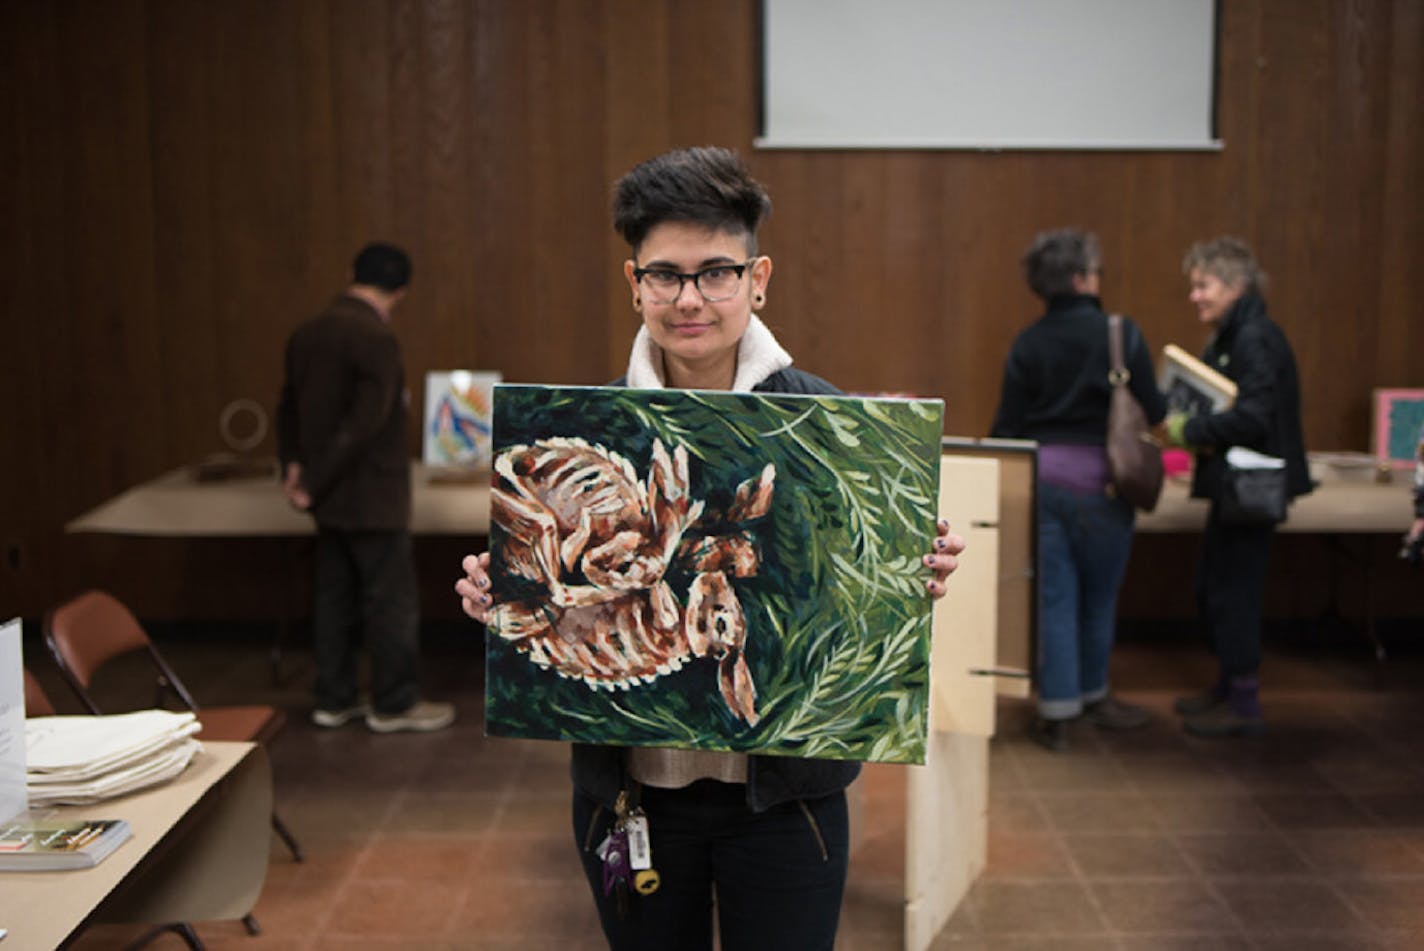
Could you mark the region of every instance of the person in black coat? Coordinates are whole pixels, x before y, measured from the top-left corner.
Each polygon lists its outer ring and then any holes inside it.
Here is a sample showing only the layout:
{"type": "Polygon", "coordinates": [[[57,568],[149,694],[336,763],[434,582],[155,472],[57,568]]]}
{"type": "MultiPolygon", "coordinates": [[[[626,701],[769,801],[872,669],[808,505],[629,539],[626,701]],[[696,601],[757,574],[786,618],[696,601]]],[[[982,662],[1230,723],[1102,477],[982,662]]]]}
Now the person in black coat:
{"type": "MultiPolygon", "coordinates": [[[[1000,402],[990,434],[994,436],[1038,441],[1037,542],[1040,618],[1036,684],[1038,716],[1033,729],[1034,740],[1054,751],[1067,749],[1069,723],[1080,718],[1101,728],[1126,729],[1148,723],[1147,711],[1120,701],[1109,692],[1109,662],[1116,631],[1116,603],[1130,554],[1134,525],[1134,507],[1113,491],[1105,447],[1112,390],[1109,321],[1098,298],[1102,254],[1096,235],[1076,229],[1062,229],[1038,234],[1022,260],[1029,287],[1045,302],[1046,312],[1016,337],[1005,363],[1000,402]]],[[[1141,332],[1129,317],[1122,317],[1121,328],[1127,384],[1151,424],[1159,423],[1166,414],[1165,400],[1156,387],[1149,349],[1141,332]]]]}
{"type": "Polygon", "coordinates": [[[1303,441],[1298,373],[1292,350],[1281,328],[1268,317],[1263,295],[1265,278],[1247,244],[1236,237],[1222,237],[1194,244],[1185,256],[1184,269],[1190,279],[1190,299],[1201,317],[1214,331],[1202,355],[1203,361],[1235,382],[1239,390],[1232,406],[1219,412],[1196,416],[1170,415],[1165,425],[1170,443],[1195,449],[1196,459],[1191,495],[1211,500],[1197,580],[1198,609],[1209,644],[1221,668],[1216,682],[1198,694],[1178,699],[1175,706],[1188,732],[1202,737],[1257,735],[1265,728],[1259,697],[1262,607],[1274,524],[1234,524],[1223,520],[1217,500],[1222,481],[1227,450],[1238,445],[1284,461],[1289,499],[1312,491],[1303,441]]]}

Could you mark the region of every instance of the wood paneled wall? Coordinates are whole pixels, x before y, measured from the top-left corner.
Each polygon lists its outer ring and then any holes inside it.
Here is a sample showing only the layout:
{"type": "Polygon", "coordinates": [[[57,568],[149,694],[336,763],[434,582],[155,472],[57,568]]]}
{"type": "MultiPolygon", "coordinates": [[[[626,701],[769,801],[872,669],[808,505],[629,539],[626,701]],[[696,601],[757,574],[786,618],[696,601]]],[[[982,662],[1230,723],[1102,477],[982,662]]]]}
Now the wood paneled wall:
{"type": "Polygon", "coordinates": [[[719,143],[742,149],[776,203],[761,244],[777,265],[764,314],[802,365],[855,390],[911,391],[945,398],[949,432],[983,434],[995,409],[1003,353],[1036,310],[1016,263],[1035,230],[1072,223],[1098,231],[1106,253],[1105,303],[1136,316],[1151,341],[1199,348],[1205,337],[1186,301],[1179,260],[1191,240],[1227,231],[1248,237],[1275,280],[1271,308],[1294,342],[1306,385],[1305,426],[1312,449],[1365,449],[1371,387],[1424,384],[1424,341],[1410,275],[1424,253],[1424,107],[1424,6],[1412,0],[1224,0],[1220,28],[1219,153],[755,151],[759,12],[755,0],[241,0],[14,0],[0,5],[0,258],[5,262],[0,491],[0,614],[34,614],[85,583],[117,585],[152,615],[263,613],[264,559],[207,554],[203,547],[64,537],[62,523],[133,483],[221,448],[215,422],[223,405],[242,395],[274,403],[285,335],[342,284],[354,249],[377,236],[409,247],[417,267],[413,293],[397,317],[414,392],[427,368],[498,367],[509,380],[599,383],[619,373],[635,327],[607,209],[611,181],[638,160],[675,145],[719,143]]]}

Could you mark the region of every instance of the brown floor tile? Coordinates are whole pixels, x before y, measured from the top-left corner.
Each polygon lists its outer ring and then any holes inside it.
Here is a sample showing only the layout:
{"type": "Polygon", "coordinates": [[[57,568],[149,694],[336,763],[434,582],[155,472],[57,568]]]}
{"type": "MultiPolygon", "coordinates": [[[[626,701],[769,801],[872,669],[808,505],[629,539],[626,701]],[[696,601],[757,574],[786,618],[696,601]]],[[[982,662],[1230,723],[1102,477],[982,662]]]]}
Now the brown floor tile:
{"type": "Polygon", "coordinates": [[[1330,829],[1363,829],[1378,826],[1378,822],[1357,805],[1350,797],[1334,793],[1312,794],[1288,794],[1272,793],[1254,796],[1255,800],[1276,827],[1291,830],[1330,829]]]}
{"type": "Polygon", "coordinates": [[[487,863],[490,846],[488,835],[411,834],[401,835],[383,835],[377,843],[364,850],[352,868],[350,881],[359,884],[387,883],[399,887],[423,887],[425,883],[456,882],[467,881],[474,870],[487,863]]]}
{"type": "Polygon", "coordinates": [[[1314,870],[1299,854],[1285,837],[1273,832],[1256,832],[1235,831],[1227,833],[1194,833],[1177,835],[1176,840],[1187,861],[1203,875],[1210,878],[1297,876],[1310,873],[1314,870]]]}
{"type": "Polygon", "coordinates": [[[1393,938],[1385,935],[1367,935],[1356,932],[1347,934],[1325,935],[1296,934],[1271,937],[1258,937],[1253,946],[1261,951],[1406,951],[1406,948],[1419,949],[1418,937],[1411,939],[1413,943],[1406,945],[1397,942],[1405,936],[1399,935],[1393,938]]]}
{"type": "Polygon", "coordinates": [[[395,800],[395,806],[388,814],[381,830],[382,835],[398,835],[412,833],[465,835],[482,835],[495,829],[507,798],[507,793],[491,794],[448,792],[435,793],[410,788],[395,800]]]}
{"type": "Polygon", "coordinates": [[[1192,871],[1169,836],[1159,833],[1064,833],[1063,842],[1084,879],[1121,878],[1168,878],[1191,877],[1192,871]]]}
{"type": "Polygon", "coordinates": [[[1393,828],[1406,828],[1424,830],[1424,788],[1417,792],[1397,793],[1357,793],[1352,796],[1353,801],[1382,826],[1393,828]]]}
{"type": "Polygon", "coordinates": [[[1249,939],[1229,934],[1209,934],[1197,935],[1163,934],[1152,934],[1128,935],[1119,936],[1115,946],[1118,951],[1252,951],[1256,946],[1249,939]]]}
{"type": "Polygon", "coordinates": [[[1032,883],[984,882],[972,889],[970,895],[979,929],[983,935],[1029,935],[1043,937],[1061,937],[1102,933],[1105,925],[1084,886],[1075,882],[1032,883]]]}
{"type": "Polygon", "coordinates": [[[1274,881],[1235,881],[1221,886],[1220,891],[1224,899],[1241,921],[1249,922],[1254,931],[1312,935],[1368,933],[1370,927],[1367,921],[1359,915],[1327,885],[1307,880],[1278,880],[1274,881]]]}
{"type": "Polygon", "coordinates": [[[1200,882],[1187,880],[1164,882],[1130,882],[1110,881],[1098,882],[1091,885],[1094,898],[1101,908],[1104,917],[1116,931],[1128,933],[1139,932],[1188,934],[1195,933],[1208,936],[1241,934],[1236,921],[1216,894],[1200,882]]]}
{"type": "Polygon", "coordinates": [[[1338,883],[1337,891],[1361,918],[1381,929],[1407,931],[1419,938],[1420,947],[1424,947],[1424,881],[1414,879],[1405,881],[1363,881],[1338,883]]]}
{"type": "Polygon", "coordinates": [[[1203,796],[1236,794],[1242,791],[1240,785],[1232,776],[1209,757],[1185,752],[1149,752],[1143,751],[1129,757],[1123,756],[1123,766],[1130,788],[1145,795],[1154,796],[1162,793],[1179,794],[1189,793],[1203,796]]]}
{"type": "Polygon", "coordinates": [[[1383,832],[1308,830],[1294,834],[1290,841],[1318,873],[1329,878],[1372,878],[1398,876],[1424,876],[1424,831],[1383,832]]]}
{"type": "Polygon", "coordinates": [[[1213,795],[1185,794],[1159,792],[1151,796],[1150,809],[1163,828],[1170,831],[1189,832],[1230,831],[1236,830],[1255,831],[1268,825],[1267,815],[1248,794],[1213,795]]]}
{"type": "Polygon", "coordinates": [[[403,938],[415,942],[434,941],[446,935],[458,908],[463,902],[466,885],[445,883],[424,878],[414,887],[393,888],[387,881],[354,881],[345,888],[320,933],[325,937],[374,938],[403,938]]]}
{"type": "Polygon", "coordinates": [[[1049,832],[1027,832],[997,831],[991,826],[988,836],[988,860],[982,877],[984,881],[1004,881],[1024,879],[1068,879],[1076,876],[1058,834],[1049,832]]]}
{"type": "Polygon", "coordinates": [[[1100,793],[1044,793],[1039,798],[1039,803],[1052,827],[1063,832],[1127,832],[1159,831],[1161,826],[1147,796],[1139,793],[1104,792],[1100,793]]]}
{"type": "Polygon", "coordinates": [[[1418,761],[1418,750],[1412,755],[1400,756],[1376,743],[1372,742],[1360,747],[1326,751],[1312,760],[1311,767],[1340,792],[1356,795],[1377,793],[1413,795],[1417,798],[1424,797],[1424,771],[1418,761]]]}
{"type": "Polygon", "coordinates": [[[1106,948],[1118,947],[1106,936],[1083,937],[1063,936],[992,936],[980,938],[969,938],[958,941],[937,941],[931,945],[931,951],[964,951],[969,948],[975,951],[1102,951],[1106,948]]]}
{"type": "Polygon", "coordinates": [[[1018,832],[1049,831],[1052,827],[1043,809],[1039,805],[1035,796],[1025,793],[997,793],[991,785],[988,809],[988,826],[991,833],[995,831],[1018,832]]]}
{"type": "Polygon", "coordinates": [[[562,939],[569,936],[600,936],[601,932],[594,906],[580,870],[575,865],[564,878],[539,881],[517,881],[498,876],[488,879],[477,888],[471,888],[453,917],[447,936],[457,940],[467,938],[512,940],[517,939],[528,942],[527,947],[553,947],[562,939]]]}

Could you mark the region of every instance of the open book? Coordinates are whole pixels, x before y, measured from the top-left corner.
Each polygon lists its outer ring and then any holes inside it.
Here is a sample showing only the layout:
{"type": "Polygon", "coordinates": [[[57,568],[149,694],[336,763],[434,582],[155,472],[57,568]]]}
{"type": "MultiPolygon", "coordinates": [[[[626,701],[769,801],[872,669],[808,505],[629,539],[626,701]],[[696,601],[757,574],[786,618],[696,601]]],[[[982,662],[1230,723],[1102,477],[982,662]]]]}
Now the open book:
{"type": "Polygon", "coordinates": [[[23,815],[0,823],[0,871],[38,871],[86,868],[96,865],[132,835],[128,822],[120,819],[94,820],[56,820],[34,819],[23,815]]]}

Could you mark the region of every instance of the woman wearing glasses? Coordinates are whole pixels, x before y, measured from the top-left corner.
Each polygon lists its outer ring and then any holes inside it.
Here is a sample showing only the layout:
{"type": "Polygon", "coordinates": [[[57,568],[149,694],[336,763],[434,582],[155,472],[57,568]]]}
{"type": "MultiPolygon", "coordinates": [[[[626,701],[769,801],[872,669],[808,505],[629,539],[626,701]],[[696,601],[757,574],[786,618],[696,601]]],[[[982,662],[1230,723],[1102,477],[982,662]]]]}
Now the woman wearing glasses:
{"type": "MultiPolygon", "coordinates": [[[[617,949],[711,949],[714,888],[722,947],[830,948],[834,942],[849,853],[845,788],[858,774],[858,763],[680,750],[573,745],[574,835],[609,945],[617,949]],[[652,895],[630,895],[621,910],[616,895],[604,893],[602,863],[594,850],[611,828],[620,793],[634,795],[646,813],[661,885],[652,895]]],[[[793,360],[753,311],[764,305],[773,262],[756,249],[756,231],[770,208],[770,199],[733,152],[715,147],[670,152],[636,166],[615,186],[614,223],[633,253],[624,266],[633,308],[643,319],[624,376],[613,385],[804,394],[835,394],[839,391],[824,380],[791,366],[793,360]]],[[[491,607],[487,553],[464,559],[465,576],[455,585],[467,614],[483,623],[491,607]]],[[[931,571],[925,587],[934,597],[942,596],[964,542],[943,523],[923,563],[931,571]]]]}

